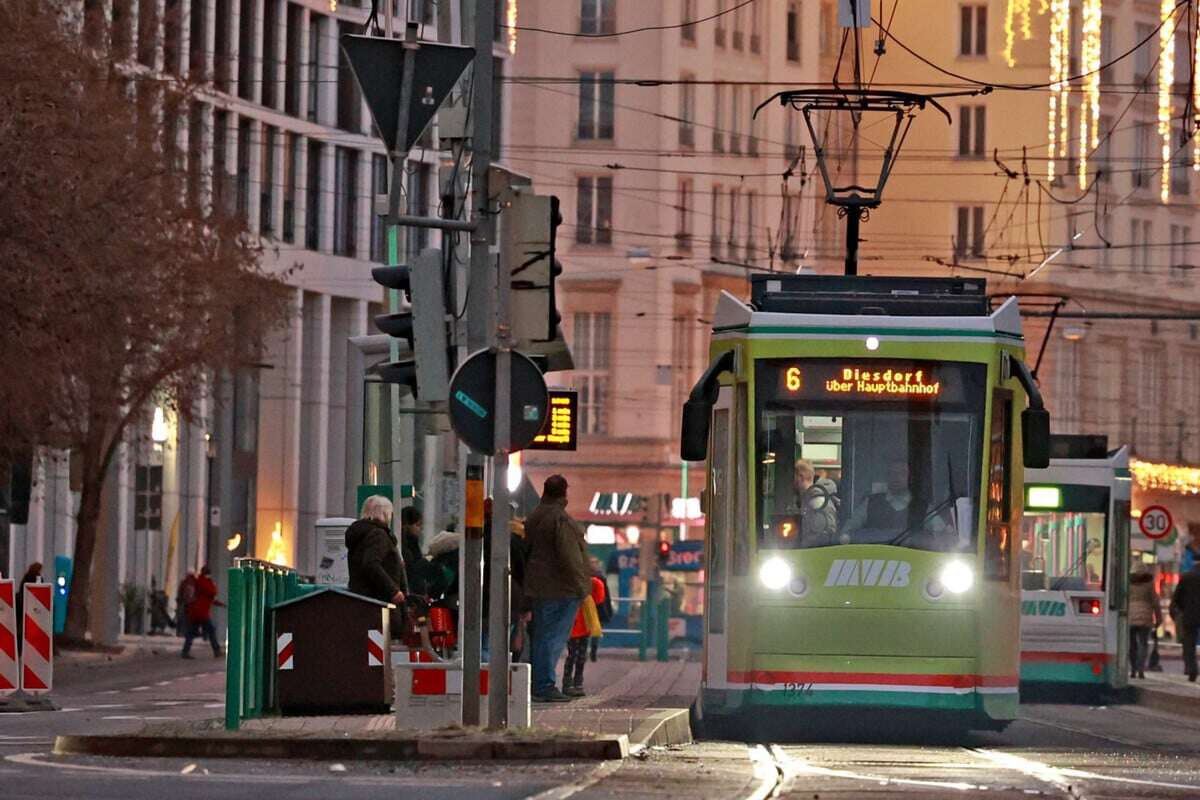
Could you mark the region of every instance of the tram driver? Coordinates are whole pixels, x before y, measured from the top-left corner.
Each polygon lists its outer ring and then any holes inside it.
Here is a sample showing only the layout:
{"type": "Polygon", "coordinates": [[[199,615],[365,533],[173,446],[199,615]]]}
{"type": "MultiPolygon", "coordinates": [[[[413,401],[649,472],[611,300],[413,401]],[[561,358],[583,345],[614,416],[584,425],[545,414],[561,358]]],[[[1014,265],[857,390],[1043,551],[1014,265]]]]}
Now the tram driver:
{"type": "MultiPolygon", "coordinates": [[[[942,514],[929,512],[928,502],[914,496],[910,483],[909,463],[903,459],[894,459],[887,464],[885,490],[871,494],[862,502],[858,503],[843,529],[842,543],[851,543],[856,533],[878,533],[893,537],[906,533],[913,534],[924,532],[939,537],[949,531],[942,514]]],[[[885,543],[873,541],[869,543],[885,543]]]]}

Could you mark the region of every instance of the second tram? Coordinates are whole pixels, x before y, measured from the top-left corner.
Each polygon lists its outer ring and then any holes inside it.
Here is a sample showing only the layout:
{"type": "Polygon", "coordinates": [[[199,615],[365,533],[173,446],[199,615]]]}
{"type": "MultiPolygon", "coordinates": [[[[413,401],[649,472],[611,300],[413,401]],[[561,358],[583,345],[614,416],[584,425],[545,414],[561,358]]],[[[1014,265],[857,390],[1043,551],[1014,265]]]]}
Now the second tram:
{"type": "Polygon", "coordinates": [[[1021,682],[1024,687],[1060,692],[1073,689],[1120,690],[1129,685],[1127,598],[1130,573],[1130,505],[1131,483],[1128,446],[1109,452],[1104,436],[1055,436],[1051,437],[1052,459],[1048,468],[1027,471],[1020,545],[1022,591],[1021,598],[1021,682]]]}
{"type": "Polygon", "coordinates": [[[705,623],[702,687],[694,710],[700,721],[744,720],[767,708],[815,711],[827,718],[857,719],[856,710],[905,710],[975,728],[1001,728],[1017,716],[1019,657],[1019,568],[1015,546],[1022,508],[1023,462],[1045,466],[1049,419],[1023,358],[1021,320],[1015,298],[993,311],[982,280],[755,275],[749,305],[723,293],[714,320],[710,364],[684,408],[682,454],[686,460],[707,459],[705,623]]]}

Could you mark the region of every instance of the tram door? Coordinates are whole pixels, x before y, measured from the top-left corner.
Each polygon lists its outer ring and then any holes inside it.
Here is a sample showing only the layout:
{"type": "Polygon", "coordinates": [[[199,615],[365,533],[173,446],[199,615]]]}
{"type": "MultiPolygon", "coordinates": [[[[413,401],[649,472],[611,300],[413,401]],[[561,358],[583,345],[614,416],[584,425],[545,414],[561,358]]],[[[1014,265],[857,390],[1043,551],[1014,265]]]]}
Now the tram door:
{"type": "Polygon", "coordinates": [[[706,534],[707,556],[705,567],[705,658],[703,666],[704,680],[723,683],[727,674],[727,599],[730,553],[731,510],[735,488],[732,483],[736,473],[734,466],[734,423],[730,389],[723,386],[713,411],[706,492],[708,529],[706,534]]]}
{"type": "Polygon", "coordinates": [[[1110,626],[1110,633],[1115,633],[1115,658],[1110,679],[1114,688],[1121,688],[1128,685],[1129,665],[1128,593],[1131,560],[1130,535],[1131,504],[1129,500],[1118,499],[1111,502],[1111,516],[1109,520],[1109,552],[1110,574],[1108,593],[1108,607],[1115,624],[1110,626]]]}

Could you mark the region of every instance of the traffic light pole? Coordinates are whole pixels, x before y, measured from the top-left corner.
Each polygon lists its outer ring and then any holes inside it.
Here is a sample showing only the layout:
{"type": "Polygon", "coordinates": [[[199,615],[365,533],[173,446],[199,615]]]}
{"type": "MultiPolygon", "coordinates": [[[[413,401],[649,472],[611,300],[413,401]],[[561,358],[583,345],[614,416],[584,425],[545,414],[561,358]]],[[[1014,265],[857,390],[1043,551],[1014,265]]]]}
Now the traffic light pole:
{"type": "MultiPolygon", "coordinates": [[[[493,116],[493,86],[494,0],[475,0],[473,12],[474,55],[471,97],[472,145],[471,176],[473,220],[477,223],[471,235],[467,306],[467,336],[469,353],[488,347],[492,328],[491,299],[497,289],[490,248],[496,237],[489,194],[493,116]]],[[[463,618],[463,643],[462,725],[477,727],[480,723],[480,688],[482,560],[483,539],[464,527],[463,549],[464,563],[460,601],[463,618]]],[[[479,453],[468,452],[467,470],[482,470],[484,459],[479,453]]],[[[504,407],[497,405],[497,418],[506,418],[504,407]]],[[[504,642],[493,641],[491,651],[508,645],[504,642]]],[[[498,532],[493,529],[493,542],[498,532]]]]}

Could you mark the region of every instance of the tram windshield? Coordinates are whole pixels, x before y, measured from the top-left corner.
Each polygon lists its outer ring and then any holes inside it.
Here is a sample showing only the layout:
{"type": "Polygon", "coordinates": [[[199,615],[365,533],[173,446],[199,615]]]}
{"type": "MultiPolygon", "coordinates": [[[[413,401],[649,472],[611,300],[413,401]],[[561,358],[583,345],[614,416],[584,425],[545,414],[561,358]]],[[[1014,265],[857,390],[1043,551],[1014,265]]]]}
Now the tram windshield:
{"type": "Polygon", "coordinates": [[[1105,487],[1061,485],[1053,488],[1064,501],[1055,509],[1027,508],[1023,516],[1020,544],[1021,556],[1022,588],[1028,590],[1076,591],[1104,589],[1105,561],[1107,547],[1108,491],[1105,487]]]}
{"type": "Polygon", "coordinates": [[[756,361],[757,436],[756,445],[759,546],[766,548],[802,548],[849,544],[889,544],[925,550],[966,551],[975,549],[982,453],[986,366],[934,361],[863,359],[775,359],[756,361]]]}

